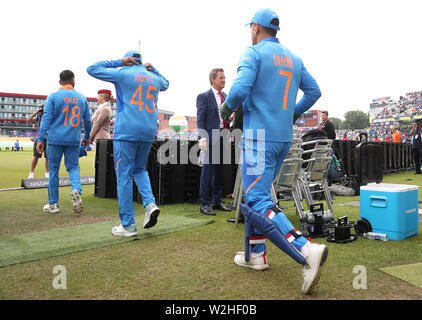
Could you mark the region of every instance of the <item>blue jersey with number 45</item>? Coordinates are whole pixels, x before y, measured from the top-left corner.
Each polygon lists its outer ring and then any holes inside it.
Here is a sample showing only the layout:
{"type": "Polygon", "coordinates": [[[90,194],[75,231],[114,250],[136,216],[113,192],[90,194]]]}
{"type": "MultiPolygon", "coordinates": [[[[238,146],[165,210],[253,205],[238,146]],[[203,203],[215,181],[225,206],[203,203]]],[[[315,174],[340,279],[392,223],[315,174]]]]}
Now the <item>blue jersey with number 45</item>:
{"type": "MultiPolygon", "coordinates": [[[[265,38],[257,44],[247,48],[240,59],[237,76],[226,99],[227,106],[231,109],[243,104],[243,130],[252,129],[253,136],[248,137],[255,140],[258,138],[257,129],[265,129],[265,141],[286,142],[292,141],[293,117],[294,112],[301,114],[310,108],[319,98],[321,94],[318,84],[306,69],[300,58],[291,53],[284,45],[280,44],[277,38],[265,38]],[[299,103],[296,103],[297,93],[300,88],[304,94],[299,103]]],[[[248,132],[244,132],[244,137],[247,138],[248,132]]]]}
{"type": "MultiPolygon", "coordinates": [[[[120,140],[144,142],[150,142],[154,141],[157,128],[158,111],[157,107],[158,93],[167,89],[170,83],[154,68],[150,72],[143,64],[128,66],[123,66],[121,58],[120,60],[104,61],[98,62],[88,67],[87,70],[88,74],[98,79],[110,82],[115,85],[117,100],[117,114],[114,126],[114,131],[113,140],[120,140]]],[[[124,57],[133,56],[130,50],[124,57]]]]}
{"type": "Polygon", "coordinates": [[[69,85],[65,85],[58,90],[47,97],[41,122],[38,139],[38,143],[44,141],[48,131],[47,143],[53,145],[76,146],[80,145],[81,139],[81,131],[82,123],[84,126],[84,139],[88,140],[91,129],[91,122],[88,102],[86,98],[80,93],[75,90],[69,85]]]}

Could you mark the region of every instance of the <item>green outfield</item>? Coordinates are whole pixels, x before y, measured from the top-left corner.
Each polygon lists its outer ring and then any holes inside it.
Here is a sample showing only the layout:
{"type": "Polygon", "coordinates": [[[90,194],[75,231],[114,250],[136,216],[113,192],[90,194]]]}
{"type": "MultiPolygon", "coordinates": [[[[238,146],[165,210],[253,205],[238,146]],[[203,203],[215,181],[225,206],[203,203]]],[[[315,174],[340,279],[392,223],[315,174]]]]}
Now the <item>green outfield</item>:
{"type": "Polygon", "coordinates": [[[32,150],[33,146],[33,142],[30,138],[26,137],[16,137],[0,136],[0,150],[6,151],[6,148],[10,148],[10,149],[15,146],[16,141],[18,141],[21,148],[26,151],[32,150]]]}
{"type": "MultiPolygon", "coordinates": [[[[347,244],[330,243],[324,237],[313,241],[327,244],[329,253],[318,285],[310,296],[303,296],[300,291],[302,278],[300,266],[271,243],[267,241],[267,256],[270,268],[262,272],[241,268],[233,263],[235,252],[244,250],[244,227],[241,223],[237,228],[226,220],[235,214],[217,211],[217,216],[212,219],[199,213],[199,205],[191,204],[163,205],[157,226],[146,232],[142,229],[142,235],[135,241],[115,241],[111,236],[111,226],[118,222],[118,208],[116,199],[102,199],[93,196],[94,185],[85,185],[83,189],[84,212],[80,215],[73,213],[70,201],[70,187],[60,187],[60,214],[46,214],[41,211],[48,198],[47,189],[0,191],[0,259],[5,263],[0,269],[0,299],[50,299],[54,300],[87,299],[216,300],[249,300],[368,299],[422,299],[421,279],[413,279],[422,273],[417,271],[422,264],[422,234],[400,241],[379,242],[362,238],[347,244]],[[55,266],[63,266],[66,270],[66,289],[55,289],[55,266]],[[406,274],[406,264],[412,272],[412,282],[396,274],[406,274]],[[402,266],[396,273],[390,269],[396,266],[402,266]]],[[[22,179],[28,176],[33,151],[14,152],[1,150],[0,155],[0,189],[20,187],[22,179]]],[[[349,220],[359,220],[359,208],[342,204],[353,201],[359,201],[359,197],[337,197],[334,204],[334,217],[348,216],[349,220]]],[[[384,176],[384,182],[417,185],[422,187],[422,178],[412,172],[384,176]]],[[[94,175],[93,152],[89,152],[87,157],[80,158],[81,175],[94,175]]],[[[301,228],[292,202],[281,202],[286,214],[295,226],[301,228]]],[[[142,228],[143,212],[140,204],[135,204],[138,229],[142,228]]],[[[35,178],[44,176],[44,159],[41,159],[35,171],[35,178]]],[[[62,163],[60,176],[66,176],[66,171],[62,163]]]]}

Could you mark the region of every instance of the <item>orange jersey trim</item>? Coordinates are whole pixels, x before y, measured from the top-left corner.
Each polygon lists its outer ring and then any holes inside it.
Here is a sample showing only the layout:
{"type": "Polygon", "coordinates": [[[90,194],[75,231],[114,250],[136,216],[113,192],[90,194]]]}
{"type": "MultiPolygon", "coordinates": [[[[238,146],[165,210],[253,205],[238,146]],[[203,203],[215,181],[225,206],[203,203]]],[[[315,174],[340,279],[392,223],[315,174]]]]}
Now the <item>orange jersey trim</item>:
{"type": "Polygon", "coordinates": [[[59,88],[61,89],[73,89],[73,86],[69,84],[68,85],[64,85],[59,88]]]}
{"type": "Polygon", "coordinates": [[[117,171],[119,163],[120,163],[121,159],[120,158],[117,162],[115,169],[117,171]]]}
{"type": "Polygon", "coordinates": [[[259,176],[248,188],[245,193],[247,194],[250,189],[263,177],[261,176],[259,176]]]}

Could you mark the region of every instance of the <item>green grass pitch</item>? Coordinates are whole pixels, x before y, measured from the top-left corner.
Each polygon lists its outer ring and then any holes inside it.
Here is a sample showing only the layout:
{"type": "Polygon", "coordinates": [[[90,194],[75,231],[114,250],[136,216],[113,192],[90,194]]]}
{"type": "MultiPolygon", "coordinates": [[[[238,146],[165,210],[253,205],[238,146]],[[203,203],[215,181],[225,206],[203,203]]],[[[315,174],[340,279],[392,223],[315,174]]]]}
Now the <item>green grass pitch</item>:
{"type": "MultiPolygon", "coordinates": [[[[241,223],[237,228],[226,219],[234,216],[234,212],[228,213],[218,211],[214,223],[193,229],[180,231],[158,236],[44,259],[0,268],[0,299],[47,299],[51,300],[92,299],[203,300],[249,300],[366,299],[422,299],[422,289],[383,272],[378,268],[422,262],[422,236],[419,234],[405,240],[384,242],[367,240],[361,237],[356,241],[346,244],[328,243],[324,237],[312,241],[327,244],[330,253],[323,269],[319,283],[310,296],[303,296],[300,291],[302,280],[301,267],[268,241],[267,246],[267,257],[271,268],[262,272],[239,267],[232,262],[236,252],[244,250],[244,228],[241,223]],[[59,265],[65,266],[67,273],[67,286],[65,290],[55,289],[53,285],[55,275],[52,270],[59,265]],[[356,285],[364,274],[366,280],[364,288],[356,285]]],[[[31,232],[41,231],[118,219],[118,208],[116,199],[101,199],[93,196],[94,185],[83,186],[84,213],[80,215],[73,213],[70,201],[70,187],[60,187],[60,203],[61,213],[56,215],[42,213],[42,207],[48,200],[47,189],[0,191],[0,235],[20,235],[31,232]]],[[[32,152],[28,151],[20,152],[0,151],[0,189],[20,187],[21,180],[28,176],[32,152]]],[[[207,218],[200,214],[198,205],[186,203],[160,206],[163,214],[188,216],[203,219],[207,218]]],[[[347,215],[349,220],[359,220],[359,208],[338,205],[345,202],[359,201],[359,196],[345,197],[335,196],[334,213],[336,218],[347,215]]],[[[384,176],[384,182],[417,185],[422,186],[422,178],[412,172],[384,176]]],[[[94,175],[93,156],[91,151],[88,156],[80,159],[81,175],[94,175]]],[[[295,226],[300,228],[299,220],[292,202],[282,202],[286,214],[295,226]]],[[[44,177],[44,159],[40,159],[34,177],[44,177]]],[[[135,202],[136,217],[143,220],[143,208],[135,202]]],[[[60,176],[68,175],[62,163],[60,176]]]]}

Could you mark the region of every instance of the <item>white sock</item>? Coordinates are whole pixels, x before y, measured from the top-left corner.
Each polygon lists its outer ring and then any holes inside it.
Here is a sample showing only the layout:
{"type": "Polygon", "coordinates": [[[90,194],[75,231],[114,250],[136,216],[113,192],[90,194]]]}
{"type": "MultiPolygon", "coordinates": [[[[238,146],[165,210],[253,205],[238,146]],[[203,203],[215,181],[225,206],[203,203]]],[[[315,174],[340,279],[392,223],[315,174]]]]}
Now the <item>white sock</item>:
{"type": "Polygon", "coordinates": [[[256,252],[251,252],[251,256],[257,257],[258,256],[262,255],[263,253],[264,252],[254,253],[256,252]]]}
{"type": "Polygon", "coordinates": [[[307,241],[305,245],[303,245],[300,251],[306,258],[309,254],[309,253],[311,246],[311,242],[309,241],[307,241]]]}

